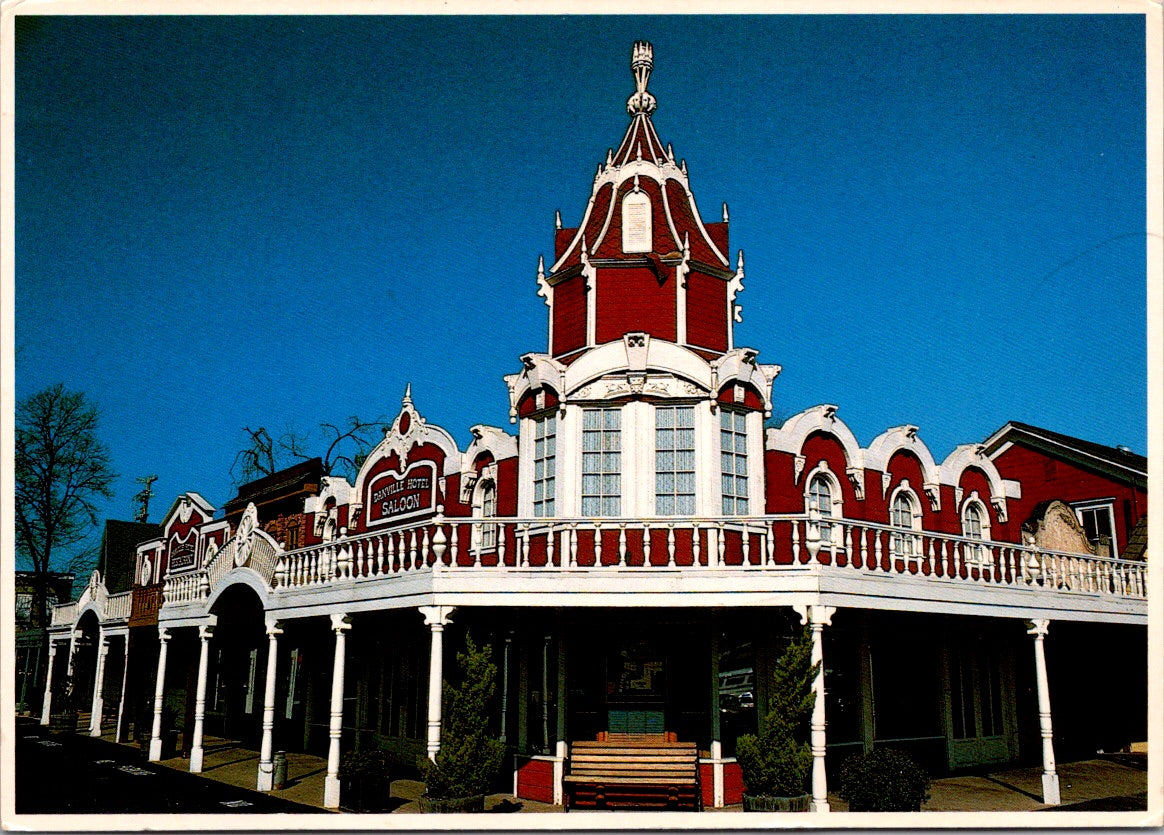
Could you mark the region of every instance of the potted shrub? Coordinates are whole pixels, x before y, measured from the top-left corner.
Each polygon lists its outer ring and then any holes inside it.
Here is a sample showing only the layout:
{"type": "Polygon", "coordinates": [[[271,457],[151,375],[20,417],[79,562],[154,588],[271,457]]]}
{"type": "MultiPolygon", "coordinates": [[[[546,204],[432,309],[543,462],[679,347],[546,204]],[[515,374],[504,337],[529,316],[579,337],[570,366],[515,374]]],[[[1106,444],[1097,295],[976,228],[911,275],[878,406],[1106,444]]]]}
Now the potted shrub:
{"type": "Polygon", "coordinates": [[[839,777],[838,795],[849,803],[849,811],[871,812],[892,811],[920,811],[922,803],[929,799],[929,776],[913,759],[899,751],[883,748],[849,757],[843,764],[839,777]]]}
{"type": "Polygon", "coordinates": [[[484,797],[500,770],[505,753],[505,745],[490,735],[487,706],[496,689],[497,668],[491,658],[491,648],[487,645],[479,649],[467,635],[465,650],[457,655],[461,683],[455,687],[446,681],[443,688],[444,716],[441,747],[434,762],[424,756],[417,761],[427,792],[417,801],[422,812],[484,812],[484,797]]]}
{"type": "Polygon", "coordinates": [[[812,754],[808,743],[809,721],[816,700],[812,685],[819,666],[811,663],[812,638],[807,629],[790,644],[775,666],[769,694],[769,711],[762,721],[759,735],[743,735],[737,739],[736,758],[740,766],[746,790],[743,796],[745,811],[807,811],[812,800],[806,786],[812,765],[812,754]]]}
{"type": "Polygon", "coordinates": [[[387,755],[377,747],[347,753],[341,760],[338,776],[341,782],[341,802],[344,808],[358,812],[373,812],[382,811],[387,807],[390,794],[390,779],[387,755]]]}
{"type": "Polygon", "coordinates": [[[49,729],[55,731],[76,732],[78,724],[78,708],[71,676],[66,675],[52,687],[50,722],[49,729]]]}

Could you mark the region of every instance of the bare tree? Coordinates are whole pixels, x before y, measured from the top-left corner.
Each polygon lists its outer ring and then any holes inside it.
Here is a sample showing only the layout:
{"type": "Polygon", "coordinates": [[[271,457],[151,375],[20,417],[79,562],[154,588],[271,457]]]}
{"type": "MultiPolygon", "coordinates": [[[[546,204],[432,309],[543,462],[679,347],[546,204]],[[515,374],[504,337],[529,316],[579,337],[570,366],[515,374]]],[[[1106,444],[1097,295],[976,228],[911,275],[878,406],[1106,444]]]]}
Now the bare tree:
{"type": "MultiPolygon", "coordinates": [[[[97,437],[98,411],[81,392],[68,392],[61,383],[32,395],[17,404],[15,412],[15,512],[17,553],[32,569],[34,591],[32,615],[34,624],[47,626],[46,609],[48,578],[63,551],[85,539],[99,522],[97,499],[113,497],[112,484],[116,476],[111,468],[108,448],[97,437]]],[[[76,568],[78,559],[75,555],[69,567],[76,568]]]]}
{"type": "MultiPolygon", "coordinates": [[[[293,426],[287,426],[275,440],[263,426],[254,431],[248,427],[243,428],[245,446],[236,454],[230,473],[237,485],[277,472],[301,460],[308,460],[317,456],[312,453],[313,438],[293,426]]],[[[322,459],[323,475],[339,475],[352,480],[378,439],[377,435],[383,432],[384,419],[380,416],[370,422],[351,415],[344,424],[324,423],[319,424],[320,445],[327,443],[322,459]]]]}

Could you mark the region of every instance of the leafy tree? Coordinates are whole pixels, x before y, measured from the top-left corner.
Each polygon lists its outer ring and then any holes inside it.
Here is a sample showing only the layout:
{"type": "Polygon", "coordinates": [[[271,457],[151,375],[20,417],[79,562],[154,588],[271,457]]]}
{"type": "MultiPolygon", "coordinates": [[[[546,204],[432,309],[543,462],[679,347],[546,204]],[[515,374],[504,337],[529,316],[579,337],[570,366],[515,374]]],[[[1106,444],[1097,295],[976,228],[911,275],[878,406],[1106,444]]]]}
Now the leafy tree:
{"type": "MultiPolygon", "coordinates": [[[[241,484],[275,473],[300,461],[316,457],[309,451],[313,442],[309,435],[289,425],[277,438],[273,438],[264,426],[257,429],[243,428],[245,446],[236,454],[230,473],[236,484],[241,484]]],[[[383,418],[366,421],[351,415],[344,424],[319,423],[320,444],[326,443],[327,447],[322,457],[324,475],[339,475],[352,481],[370,451],[379,440],[377,434],[383,431],[383,418]]]]}
{"type": "Polygon", "coordinates": [[[85,539],[99,522],[97,499],[113,497],[111,486],[116,476],[111,468],[108,448],[97,437],[98,411],[81,392],[68,392],[61,383],[32,395],[16,405],[15,414],[15,511],[17,552],[33,571],[32,623],[45,626],[48,576],[60,559],[61,552],[85,539]]]}
{"type": "Polygon", "coordinates": [[[807,628],[787,648],[775,666],[769,694],[769,712],[763,719],[759,736],[749,734],[738,737],[736,753],[749,794],[788,797],[798,796],[804,793],[812,763],[812,755],[808,741],[810,717],[815,703],[815,691],[811,688],[820,666],[811,662],[812,643],[811,632],[807,628]]]}
{"type": "Polygon", "coordinates": [[[489,644],[479,649],[467,635],[465,651],[457,654],[461,684],[455,687],[446,681],[443,686],[444,718],[441,747],[434,761],[421,757],[418,764],[429,798],[444,799],[486,794],[499,771],[505,754],[505,745],[490,734],[488,705],[495,692],[498,671],[489,644]]]}

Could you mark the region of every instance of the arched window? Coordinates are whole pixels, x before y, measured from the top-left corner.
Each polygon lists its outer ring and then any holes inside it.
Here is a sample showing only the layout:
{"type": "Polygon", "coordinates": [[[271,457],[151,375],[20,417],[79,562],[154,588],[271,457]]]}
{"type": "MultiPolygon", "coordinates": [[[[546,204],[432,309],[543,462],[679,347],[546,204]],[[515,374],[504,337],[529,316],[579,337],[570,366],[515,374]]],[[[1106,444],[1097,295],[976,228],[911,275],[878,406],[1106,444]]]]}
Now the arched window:
{"type": "MultiPolygon", "coordinates": [[[[965,538],[976,540],[985,541],[990,539],[989,516],[984,505],[978,498],[977,492],[973,492],[963,505],[962,516],[962,533],[965,538]]],[[[968,545],[966,551],[967,558],[980,565],[986,557],[986,549],[980,545],[968,545]]]]}
{"type": "Polygon", "coordinates": [[[821,473],[812,477],[809,486],[807,504],[807,509],[810,513],[815,510],[819,515],[821,522],[819,526],[820,530],[820,541],[824,544],[832,544],[833,525],[827,521],[833,518],[833,485],[826,475],[821,473]]]}
{"type": "MultiPolygon", "coordinates": [[[[474,506],[475,515],[481,518],[486,519],[495,517],[497,512],[496,489],[495,484],[491,479],[480,483],[476,491],[474,506]]],[[[475,537],[477,546],[480,550],[487,551],[496,549],[497,543],[497,524],[479,524],[475,537]]]]}
{"type": "MultiPolygon", "coordinates": [[[[913,493],[903,485],[893,496],[890,512],[890,524],[894,529],[913,531],[917,529],[917,500],[913,493]]],[[[890,536],[890,552],[892,557],[909,558],[917,556],[920,550],[920,541],[915,533],[899,533],[895,530],[890,536]]]]}

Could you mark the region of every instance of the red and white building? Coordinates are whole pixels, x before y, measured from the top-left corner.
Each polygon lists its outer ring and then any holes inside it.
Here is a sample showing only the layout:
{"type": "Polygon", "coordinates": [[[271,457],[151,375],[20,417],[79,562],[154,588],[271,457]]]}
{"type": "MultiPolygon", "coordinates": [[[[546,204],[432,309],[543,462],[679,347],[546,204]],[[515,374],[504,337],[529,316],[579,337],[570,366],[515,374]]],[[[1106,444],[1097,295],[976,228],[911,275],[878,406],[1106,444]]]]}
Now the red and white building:
{"type": "Polygon", "coordinates": [[[828,774],[849,753],[887,744],[907,750],[935,771],[1014,761],[1042,762],[1044,801],[1058,803],[1057,754],[1091,753],[1147,739],[1146,461],[1139,456],[1014,423],[937,461],[914,425],[891,427],[863,447],[833,405],[819,405],[767,429],[779,367],[733,337],[745,275],[743,254],[730,252],[727,207],[708,223],[697,206],[687,170],[652,125],[651,46],[636,43],[627,133],[600,165],[577,226],[555,225],[553,260],[540,262],[535,283],[547,312],[547,340],[507,377],[511,427],[473,426],[463,448],[451,432],[426,422],[407,390],[397,416],[352,483],[305,468],[249,486],[220,514],[195,492],[182,495],[162,522],[162,536],[139,547],[132,607],[93,594],[55,612],[56,648],[83,630],[125,635],[131,613],[149,645],[138,695],[150,705],[149,756],[160,758],[168,734],[178,728],[193,771],[201,770],[205,734],[240,740],[262,750],[256,786],[271,789],[274,750],[305,750],[328,756],[327,805],[339,805],[341,753],[377,745],[406,761],[442,745],[439,685],[465,633],[491,646],[502,674],[494,715],[495,732],[513,748],[515,795],[560,803],[570,743],[606,731],[668,731],[699,744],[704,807],[738,803],[742,786],[733,746],[766,709],[766,684],[784,641],[808,624],[822,668],[812,728],[814,808],[827,812],[828,774]],[[1094,711],[1096,681],[1121,692],[1121,711],[1094,711]]]}

